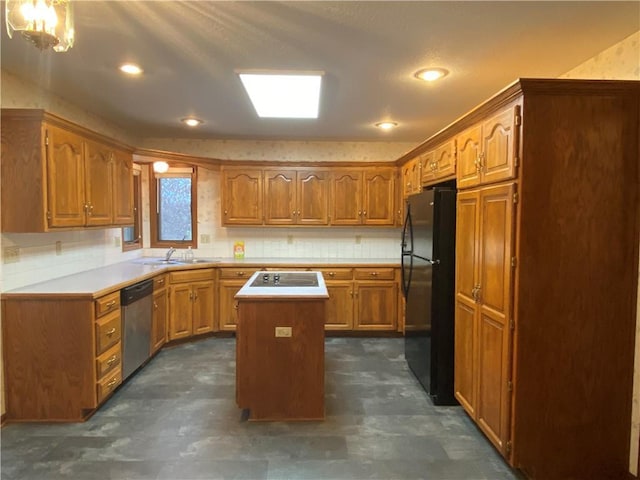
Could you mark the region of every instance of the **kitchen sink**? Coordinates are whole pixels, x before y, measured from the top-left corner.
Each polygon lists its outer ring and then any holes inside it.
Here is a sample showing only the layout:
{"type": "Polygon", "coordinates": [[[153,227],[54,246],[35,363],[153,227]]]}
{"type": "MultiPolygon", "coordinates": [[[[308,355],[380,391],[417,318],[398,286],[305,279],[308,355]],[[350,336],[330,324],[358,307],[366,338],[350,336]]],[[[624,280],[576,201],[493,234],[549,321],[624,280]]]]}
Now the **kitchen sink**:
{"type": "Polygon", "coordinates": [[[220,261],[218,260],[197,259],[191,260],[186,260],[174,259],[166,260],[163,258],[146,258],[142,258],[137,260],[134,262],[146,265],[187,265],[191,264],[212,263],[216,263],[220,261]]]}

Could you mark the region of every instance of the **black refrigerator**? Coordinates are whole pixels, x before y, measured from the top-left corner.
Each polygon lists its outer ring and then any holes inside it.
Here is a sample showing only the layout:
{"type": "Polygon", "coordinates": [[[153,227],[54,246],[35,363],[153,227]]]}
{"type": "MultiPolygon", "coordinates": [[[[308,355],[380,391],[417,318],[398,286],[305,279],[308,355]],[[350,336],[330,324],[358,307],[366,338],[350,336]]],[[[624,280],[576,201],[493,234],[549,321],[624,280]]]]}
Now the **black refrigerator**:
{"type": "Polygon", "coordinates": [[[408,197],[406,214],[402,236],[402,275],[403,291],[406,301],[405,334],[405,357],[410,368],[436,405],[457,405],[454,395],[454,328],[456,189],[449,186],[436,187],[408,197]]]}

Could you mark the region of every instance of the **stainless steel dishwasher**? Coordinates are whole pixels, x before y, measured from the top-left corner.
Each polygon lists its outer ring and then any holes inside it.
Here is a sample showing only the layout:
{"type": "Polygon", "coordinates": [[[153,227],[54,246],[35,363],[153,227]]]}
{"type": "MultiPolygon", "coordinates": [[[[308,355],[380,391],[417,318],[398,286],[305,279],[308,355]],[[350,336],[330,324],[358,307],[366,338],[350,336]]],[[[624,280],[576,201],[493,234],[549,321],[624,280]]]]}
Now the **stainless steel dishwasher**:
{"type": "Polygon", "coordinates": [[[153,280],[146,280],[121,289],[122,321],[122,337],[123,341],[122,364],[122,376],[123,380],[129,376],[148,359],[150,355],[151,333],[153,280]]]}

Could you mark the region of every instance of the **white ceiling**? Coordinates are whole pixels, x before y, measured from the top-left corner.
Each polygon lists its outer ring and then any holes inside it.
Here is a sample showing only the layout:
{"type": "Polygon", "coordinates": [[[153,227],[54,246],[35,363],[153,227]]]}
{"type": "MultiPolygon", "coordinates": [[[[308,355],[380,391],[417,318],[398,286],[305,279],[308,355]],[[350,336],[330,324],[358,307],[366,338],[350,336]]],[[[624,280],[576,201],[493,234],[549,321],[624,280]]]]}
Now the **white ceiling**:
{"type": "Polygon", "coordinates": [[[557,77],[640,29],[640,2],[584,1],[557,2],[359,1],[240,2],[180,1],[76,1],[76,44],[68,53],[41,52],[18,36],[10,41],[3,30],[1,40],[1,67],[9,72],[34,82],[76,104],[129,130],[137,137],[231,138],[360,141],[422,141],[519,77],[557,77]],[[234,71],[241,69],[321,70],[325,72],[319,120],[258,119],[234,71]],[[411,75],[424,65],[448,68],[450,76],[430,85],[416,80],[411,75]],[[116,69],[124,61],[138,61],[146,72],[140,79],[127,78],[116,69]],[[193,114],[206,122],[196,130],[185,128],[178,119],[193,114]],[[379,120],[395,120],[401,125],[392,132],[382,132],[371,126],[379,120]]]}

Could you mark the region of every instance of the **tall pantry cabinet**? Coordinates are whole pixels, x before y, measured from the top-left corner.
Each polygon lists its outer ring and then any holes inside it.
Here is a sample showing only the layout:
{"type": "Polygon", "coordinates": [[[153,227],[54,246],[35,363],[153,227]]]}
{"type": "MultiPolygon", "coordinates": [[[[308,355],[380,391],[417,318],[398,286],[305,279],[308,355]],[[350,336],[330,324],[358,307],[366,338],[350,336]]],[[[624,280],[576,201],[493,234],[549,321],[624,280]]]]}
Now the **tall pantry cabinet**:
{"type": "Polygon", "coordinates": [[[639,225],[639,146],[640,82],[521,79],[437,135],[456,137],[458,200],[456,249],[455,390],[458,401],[509,463],[533,479],[598,478],[623,478],[628,470],[636,308],[639,225]]]}

